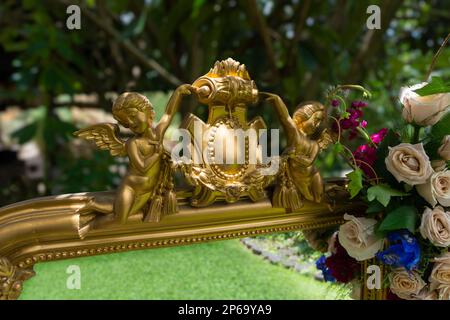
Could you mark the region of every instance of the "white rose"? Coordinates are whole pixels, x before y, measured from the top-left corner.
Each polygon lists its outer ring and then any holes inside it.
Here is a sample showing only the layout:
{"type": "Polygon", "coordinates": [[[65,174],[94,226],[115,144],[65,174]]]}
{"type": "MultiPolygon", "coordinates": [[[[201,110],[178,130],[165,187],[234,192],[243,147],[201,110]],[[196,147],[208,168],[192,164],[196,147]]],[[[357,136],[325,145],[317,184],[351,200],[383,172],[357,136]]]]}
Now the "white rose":
{"type": "Polygon", "coordinates": [[[445,212],[443,208],[438,206],[431,210],[430,208],[426,208],[422,216],[420,230],[421,236],[427,239],[436,246],[441,247],[446,247],[450,246],[450,212],[445,212]]]}
{"type": "Polygon", "coordinates": [[[432,290],[433,290],[440,286],[440,285],[444,285],[449,286],[450,284],[450,252],[448,252],[434,259],[435,262],[431,273],[429,277],[430,286],[432,290]]]}
{"type": "Polygon", "coordinates": [[[385,163],[388,170],[399,182],[403,181],[410,185],[424,184],[426,182],[433,172],[429,159],[424,150],[422,143],[413,145],[408,143],[402,143],[394,147],[389,147],[389,153],[385,160],[385,163]]]}
{"type": "Polygon", "coordinates": [[[351,215],[345,214],[344,219],[349,221],[340,226],[338,237],[340,243],[346,250],[349,255],[359,261],[367,260],[374,257],[377,252],[383,248],[383,240],[375,236],[374,231],[374,227],[377,222],[375,219],[365,218],[357,218],[351,215]]]}
{"type": "Polygon", "coordinates": [[[433,206],[434,206],[438,203],[445,207],[450,206],[450,171],[445,170],[438,172],[432,174],[430,179],[424,184],[416,186],[416,189],[421,196],[433,206]]]}
{"type": "Polygon", "coordinates": [[[328,252],[332,254],[335,254],[337,250],[336,249],[336,242],[338,238],[338,231],[334,232],[332,236],[328,239],[328,252]]]}
{"type": "Polygon", "coordinates": [[[441,143],[441,145],[438,150],[438,153],[443,160],[449,161],[450,159],[450,135],[446,135],[443,139],[441,143]]]}
{"type": "Polygon", "coordinates": [[[448,285],[441,285],[443,284],[439,285],[437,289],[438,293],[438,297],[436,297],[440,300],[450,300],[450,286],[448,285]]]}
{"type": "Polygon", "coordinates": [[[450,105],[450,94],[448,93],[435,94],[426,96],[421,96],[413,91],[423,87],[428,84],[426,82],[409,87],[403,87],[400,91],[400,100],[404,107],[403,110],[402,115],[406,122],[413,123],[424,126],[433,125],[438,122],[448,109],[450,105]]]}
{"type": "Polygon", "coordinates": [[[438,294],[436,290],[430,291],[428,287],[423,288],[421,291],[414,299],[415,300],[437,300],[438,298],[438,294]]]}
{"type": "Polygon", "coordinates": [[[396,269],[389,274],[390,287],[391,291],[399,297],[403,299],[412,300],[416,299],[420,299],[422,291],[425,287],[426,283],[416,271],[408,271],[402,268],[403,269],[396,269]]]}

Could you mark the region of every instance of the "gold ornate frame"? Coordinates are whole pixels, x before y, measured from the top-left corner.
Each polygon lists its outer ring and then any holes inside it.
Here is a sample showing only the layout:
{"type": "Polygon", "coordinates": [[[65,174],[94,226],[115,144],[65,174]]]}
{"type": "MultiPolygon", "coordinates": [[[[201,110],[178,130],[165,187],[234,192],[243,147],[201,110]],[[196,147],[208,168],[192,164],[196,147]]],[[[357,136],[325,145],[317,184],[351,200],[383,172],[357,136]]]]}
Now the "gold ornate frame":
{"type": "MultiPolygon", "coordinates": [[[[105,223],[101,228],[91,230],[85,236],[82,227],[80,210],[93,195],[109,197],[112,193],[104,192],[93,194],[72,194],[39,198],[14,204],[0,209],[0,274],[3,270],[4,283],[8,283],[11,288],[6,294],[10,298],[17,298],[20,293],[22,281],[33,275],[33,265],[41,262],[127,251],[180,245],[253,236],[262,234],[300,230],[318,229],[335,226],[343,223],[343,213],[356,213],[363,209],[363,205],[347,200],[345,196],[336,194],[333,211],[325,204],[306,203],[302,209],[296,212],[287,213],[284,208],[273,208],[268,199],[255,203],[245,200],[232,204],[224,205],[220,203],[203,208],[194,208],[188,205],[189,192],[180,192],[178,198],[180,209],[179,214],[166,216],[161,222],[147,223],[130,223],[122,225],[105,223]]],[[[330,180],[327,185],[339,185],[344,187],[345,180],[330,180]]]]}
{"type": "MultiPolygon", "coordinates": [[[[186,84],[177,88],[169,101],[162,119],[156,125],[152,124],[154,114],[147,98],[137,93],[123,93],[113,105],[113,115],[122,125],[132,128],[134,136],[127,141],[120,140],[117,124],[98,124],[76,132],[79,137],[95,141],[99,148],[109,150],[114,155],[128,156],[130,163],[129,170],[117,192],[96,192],[62,195],[33,199],[0,208],[0,299],[15,299],[20,295],[23,281],[34,275],[33,265],[40,262],[134,250],[181,245],[217,240],[245,237],[268,233],[329,228],[343,223],[343,214],[357,214],[365,209],[364,204],[348,198],[346,180],[338,179],[324,181],[313,163],[317,155],[332,139],[317,119],[323,119],[326,112],[325,107],[317,102],[304,105],[291,117],[281,98],[271,93],[259,93],[244,66],[231,59],[216,63],[209,73],[195,81],[192,85],[186,84]],[[182,97],[191,93],[197,95],[199,101],[208,104],[210,114],[207,122],[201,125],[207,129],[216,123],[214,134],[200,140],[191,140],[194,145],[212,147],[220,131],[225,139],[229,128],[262,130],[266,127],[261,117],[247,122],[246,115],[247,105],[255,103],[260,95],[272,102],[288,135],[288,151],[276,159],[283,164],[277,174],[261,175],[266,164],[251,164],[213,165],[218,170],[209,170],[208,161],[180,166],[192,189],[176,190],[173,181],[173,168],[175,163],[161,147],[165,131],[177,110],[182,97]]],[[[363,297],[376,298],[380,296],[363,293],[363,297]]],[[[245,143],[245,155],[251,152],[245,143]]],[[[199,121],[195,116],[190,115],[192,121],[199,121]]]]}

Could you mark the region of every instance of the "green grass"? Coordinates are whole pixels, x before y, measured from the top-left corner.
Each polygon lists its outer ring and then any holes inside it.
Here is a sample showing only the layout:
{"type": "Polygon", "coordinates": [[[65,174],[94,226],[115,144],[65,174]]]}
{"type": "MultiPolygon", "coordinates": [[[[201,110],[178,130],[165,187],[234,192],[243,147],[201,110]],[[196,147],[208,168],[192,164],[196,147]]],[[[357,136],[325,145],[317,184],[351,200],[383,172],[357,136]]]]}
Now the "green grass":
{"type": "Polygon", "coordinates": [[[336,299],[338,292],[335,287],[320,282],[277,265],[273,265],[253,254],[237,240],[224,241],[170,248],[136,251],[37,264],[35,268],[37,275],[25,282],[21,299],[336,299]],[[69,275],[66,271],[69,265],[79,265],[81,272],[81,290],[67,289],[66,282],[69,275]]]}

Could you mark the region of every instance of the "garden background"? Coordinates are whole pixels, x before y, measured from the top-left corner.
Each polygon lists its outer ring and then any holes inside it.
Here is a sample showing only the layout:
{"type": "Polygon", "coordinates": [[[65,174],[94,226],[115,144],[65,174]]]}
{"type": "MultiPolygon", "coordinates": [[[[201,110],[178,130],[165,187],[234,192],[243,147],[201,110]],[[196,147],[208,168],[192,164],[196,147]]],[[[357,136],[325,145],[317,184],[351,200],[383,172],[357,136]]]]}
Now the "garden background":
{"type": "MultiPolygon", "coordinates": [[[[113,99],[123,91],[139,91],[149,96],[160,117],[170,93],[178,84],[189,83],[209,70],[215,61],[231,57],[245,64],[260,90],[274,92],[283,97],[292,112],[299,102],[312,99],[323,101],[329,87],[339,84],[361,84],[373,93],[365,114],[369,133],[384,127],[392,127],[401,120],[398,93],[401,86],[423,81],[433,55],[449,31],[450,19],[449,2],[444,0],[419,1],[405,0],[376,1],[354,0],[236,0],[224,1],[188,0],[110,1],[102,0],[74,1],[56,0],[30,1],[2,0],[0,8],[0,206],[39,196],[73,192],[111,190],[116,188],[127,165],[124,159],[113,159],[109,154],[73,138],[72,134],[77,128],[98,122],[113,121],[110,112],[113,99]],[[68,30],[66,7],[76,3],[81,9],[81,29],[68,30]],[[370,30],[366,26],[368,5],[379,5],[382,28],[370,30]]],[[[37,276],[26,282],[22,299],[83,298],[127,299],[332,299],[349,297],[347,288],[325,284],[314,279],[313,261],[317,254],[308,249],[301,233],[291,233],[259,238],[245,243],[236,240],[174,248],[141,251],[40,264],[36,265],[37,276]],[[67,266],[79,265],[82,273],[81,290],[69,290],[66,285],[67,266]]],[[[335,150],[329,150],[319,160],[318,165],[326,177],[344,175],[346,168],[344,162],[336,161],[335,150]]],[[[262,115],[269,127],[280,127],[270,106],[262,103],[249,110],[249,116],[262,115]]],[[[193,112],[205,117],[207,109],[188,98],[172,126],[177,126],[184,115],[193,112]]],[[[434,68],[445,78],[450,76],[450,50],[444,50],[434,68]]]]}

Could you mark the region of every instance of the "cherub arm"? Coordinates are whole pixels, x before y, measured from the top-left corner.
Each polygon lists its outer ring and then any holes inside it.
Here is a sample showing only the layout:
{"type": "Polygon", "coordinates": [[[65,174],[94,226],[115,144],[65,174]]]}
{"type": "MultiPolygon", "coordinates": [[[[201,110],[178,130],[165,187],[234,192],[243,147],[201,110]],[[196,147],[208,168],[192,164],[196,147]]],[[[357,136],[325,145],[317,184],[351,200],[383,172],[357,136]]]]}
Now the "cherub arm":
{"type": "Polygon", "coordinates": [[[278,116],[283,127],[286,132],[288,145],[293,145],[298,135],[298,130],[293,120],[289,114],[288,109],[282,99],[278,95],[269,93],[261,92],[261,96],[267,96],[266,100],[272,103],[275,107],[278,116]]]}
{"type": "Polygon", "coordinates": [[[195,92],[195,88],[188,84],[183,84],[178,87],[171,96],[166,106],[166,109],[164,114],[156,126],[156,130],[160,138],[162,139],[164,135],[174,116],[178,110],[180,104],[183,96],[192,94],[190,92],[195,92]]]}
{"type": "Polygon", "coordinates": [[[328,128],[327,128],[323,130],[320,136],[317,140],[317,141],[321,151],[322,150],[326,149],[329,145],[334,143],[333,139],[330,133],[328,128]]]}
{"type": "Polygon", "coordinates": [[[316,158],[320,150],[320,146],[319,145],[316,141],[312,140],[305,140],[303,144],[298,145],[297,147],[292,149],[288,154],[288,156],[293,158],[303,166],[308,166],[312,165],[316,158]]]}
{"type": "Polygon", "coordinates": [[[161,157],[161,153],[155,152],[154,154],[147,158],[143,158],[140,154],[136,142],[132,139],[128,141],[127,140],[126,147],[127,145],[128,156],[130,161],[137,170],[143,174],[149,170],[161,157]]]}
{"type": "Polygon", "coordinates": [[[313,148],[315,149],[313,152],[301,154],[302,155],[297,155],[297,158],[300,163],[305,166],[309,166],[312,165],[316,158],[318,154],[318,148],[313,148]]]}

